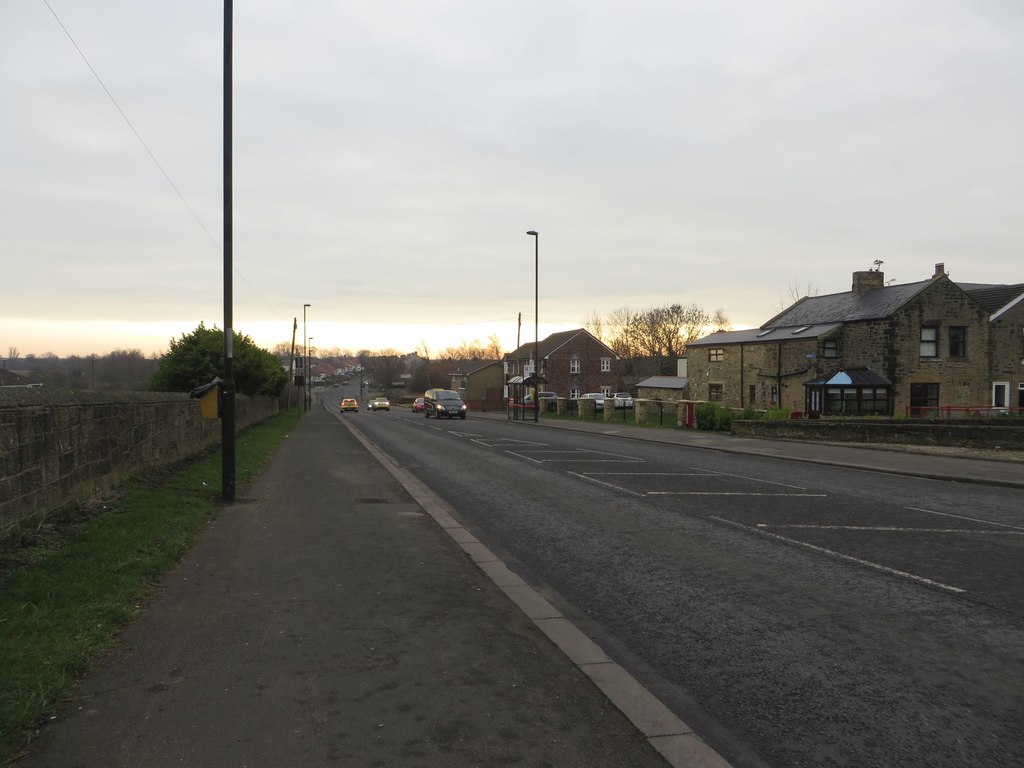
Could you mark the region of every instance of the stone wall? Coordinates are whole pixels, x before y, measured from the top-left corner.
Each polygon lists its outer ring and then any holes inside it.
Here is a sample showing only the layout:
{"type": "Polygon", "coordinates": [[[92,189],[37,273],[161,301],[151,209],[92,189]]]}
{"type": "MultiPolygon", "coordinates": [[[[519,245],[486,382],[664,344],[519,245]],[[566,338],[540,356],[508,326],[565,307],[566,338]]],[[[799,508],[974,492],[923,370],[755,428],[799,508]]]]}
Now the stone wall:
{"type": "MultiPolygon", "coordinates": [[[[183,393],[73,391],[38,388],[0,390],[0,541],[22,526],[37,524],[52,514],[70,506],[89,502],[126,480],[146,470],[171,464],[221,444],[221,421],[201,418],[198,401],[183,393]]],[[[278,414],[278,401],[271,398],[253,398],[237,395],[236,400],[236,426],[240,430],[278,414]]]]}
{"type": "Polygon", "coordinates": [[[1024,420],[1012,420],[1005,423],[951,420],[927,421],[870,421],[812,419],[793,421],[754,421],[738,420],[733,422],[732,433],[743,436],[812,441],[951,446],[1009,450],[1024,450],[1024,420]]]}

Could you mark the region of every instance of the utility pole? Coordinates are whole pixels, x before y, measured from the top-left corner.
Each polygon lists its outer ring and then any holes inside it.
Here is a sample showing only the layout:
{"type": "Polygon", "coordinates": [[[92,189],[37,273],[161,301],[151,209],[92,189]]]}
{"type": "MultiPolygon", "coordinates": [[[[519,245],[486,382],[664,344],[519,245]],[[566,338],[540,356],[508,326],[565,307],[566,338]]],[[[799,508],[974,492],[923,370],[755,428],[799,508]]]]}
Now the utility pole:
{"type": "Polygon", "coordinates": [[[232,0],[224,0],[223,57],[224,97],[223,112],[223,178],[224,324],[224,372],[221,397],[222,443],[222,495],[224,500],[230,502],[235,501],[236,487],[235,404],[235,383],[233,377],[233,240],[232,217],[232,104],[233,76],[232,63],[233,11],[232,0]]]}

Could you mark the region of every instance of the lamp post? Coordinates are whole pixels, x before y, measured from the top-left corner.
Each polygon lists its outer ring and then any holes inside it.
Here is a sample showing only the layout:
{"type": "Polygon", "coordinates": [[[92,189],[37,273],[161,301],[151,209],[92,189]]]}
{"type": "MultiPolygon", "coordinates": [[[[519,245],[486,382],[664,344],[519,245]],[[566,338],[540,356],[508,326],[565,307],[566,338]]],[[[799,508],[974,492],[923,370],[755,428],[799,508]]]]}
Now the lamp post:
{"type": "Polygon", "coordinates": [[[535,244],[535,333],[534,366],[533,374],[534,378],[534,395],[533,399],[534,409],[534,421],[537,422],[539,418],[539,408],[540,408],[538,387],[539,373],[539,263],[539,233],[534,230],[529,230],[526,234],[534,238],[535,244]]]}
{"type": "Polygon", "coordinates": [[[223,212],[223,276],[224,348],[223,377],[221,397],[222,479],[222,496],[225,502],[234,502],[236,494],[236,441],[235,390],[233,353],[233,0],[224,0],[223,23],[223,212]]]}
{"type": "Polygon", "coordinates": [[[306,393],[306,389],[308,381],[308,347],[307,324],[307,315],[306,310],[312,305],[307,303],[303,305],[303,327],[304,349],[303,375],[304,379],[302,388],[303,410],[308,412],[308,405],[306,393]]]}

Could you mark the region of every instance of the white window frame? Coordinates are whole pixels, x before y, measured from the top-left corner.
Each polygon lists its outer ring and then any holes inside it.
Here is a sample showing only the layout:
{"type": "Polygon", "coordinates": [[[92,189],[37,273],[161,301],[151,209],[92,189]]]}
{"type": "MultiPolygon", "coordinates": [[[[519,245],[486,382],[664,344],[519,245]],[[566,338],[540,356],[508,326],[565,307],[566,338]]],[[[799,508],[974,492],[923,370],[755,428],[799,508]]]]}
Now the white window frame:
{"type": "Polygon", "coordinates": [[[939,326],[921,326],[920,339],[919,356],[924,359],[939,359],[939,326]],[[926,349],[931,351],[930,355],[926,349]]]}
{"type": "Polygon", "coordinates": [[[603,357],[600,361],[600,371],[606,373],[611,371],[611,358],[603,357]]]}
{"type": "Polygon", "coordinates": [[[570,363],[569,370],[570,374],[580,374],[580,361],[578,357],[575,356],[570,359],[570,363]]]}
{"type": "Polygon", "coordinates": [[[569,396],[571,400],[577,400],[581,394],[581,390],[579,386],[570,387],[569,396]]]}
{"type": "Polygon", "coordinates": [[[991,403],[993,408],[1008,408],[1010,395],[1010,383],[1006,381],[998,381],[992,383],[992,396],[991,403]],[[997,391],[1002,391],[1002,404],[998,403],[997,391]]]}

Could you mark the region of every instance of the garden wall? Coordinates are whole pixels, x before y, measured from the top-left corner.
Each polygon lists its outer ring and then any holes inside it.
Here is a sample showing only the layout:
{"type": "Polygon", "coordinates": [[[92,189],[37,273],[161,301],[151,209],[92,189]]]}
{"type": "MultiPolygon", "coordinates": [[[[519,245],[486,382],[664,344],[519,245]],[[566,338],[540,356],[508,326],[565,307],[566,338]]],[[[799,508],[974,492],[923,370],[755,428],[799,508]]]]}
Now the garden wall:
{"type": "MultiPolygon", "coordinates": [[[[92,501],[120,483],[151,468],[166,466],[221,444],[221,420],[201,418],[198,401],[183,393],[80,391],[20,388],[0,390],[0,541],[8,537],[22,525],[35,525],[63,508],[92,501]]],[[[236,396],[236,424],[238,431],[278,414],[278,399],[236,396]]]]}

